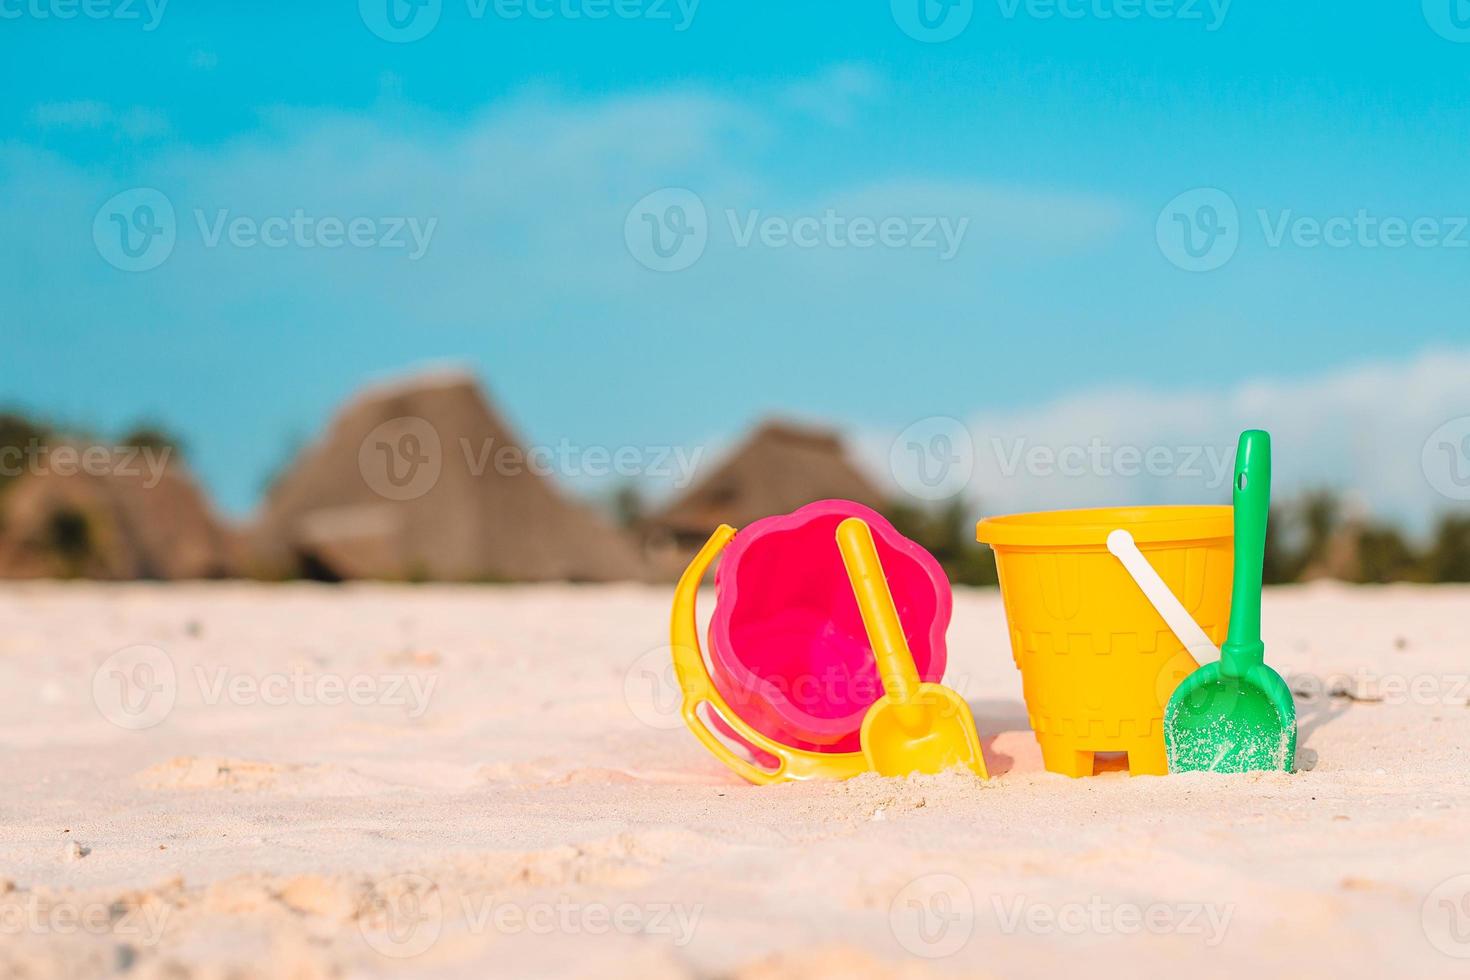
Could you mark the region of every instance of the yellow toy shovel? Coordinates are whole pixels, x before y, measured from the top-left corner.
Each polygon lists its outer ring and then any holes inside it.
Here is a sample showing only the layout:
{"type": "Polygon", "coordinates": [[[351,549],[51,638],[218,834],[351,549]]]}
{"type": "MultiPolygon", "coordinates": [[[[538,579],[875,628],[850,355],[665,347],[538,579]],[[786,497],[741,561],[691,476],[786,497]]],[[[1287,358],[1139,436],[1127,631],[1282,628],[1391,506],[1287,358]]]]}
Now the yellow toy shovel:
{"type": "Polygon", "coordinates": [[[909,648],[867,522],[851,517],[837,526],[836,538],[876,661],[879,675],[886,693],[869,708],[860,729],[861,748],[869,766],[883,776],[905,776],[915,772],[932,774],[963,765],[984,779],[988,776],[973,716],[966,702],[955,691],[937,683],[922,683],[909,648]]]}

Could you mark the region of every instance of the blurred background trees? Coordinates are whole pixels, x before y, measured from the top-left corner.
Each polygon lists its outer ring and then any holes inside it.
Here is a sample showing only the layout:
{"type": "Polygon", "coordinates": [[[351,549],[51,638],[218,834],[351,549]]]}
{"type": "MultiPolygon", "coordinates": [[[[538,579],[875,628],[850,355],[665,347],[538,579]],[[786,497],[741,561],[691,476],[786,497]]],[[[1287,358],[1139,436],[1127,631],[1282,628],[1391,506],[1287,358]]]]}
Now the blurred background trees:
{"type": "MultiPolygon", "coordinates": [[[[1410,536],[1394,525],[1354,511],[1333,491],[1315,490],[1273,506],[1267,539],[1264,576],[1268,585],[1328,578],[1353,583],[1410,583],[1470,582],[1470,509],[1441,514],[1425,535],[1410,536]]],[[[990,586],[998,583],[993,551],[974,540],[975,521],[982,508],[971,501],[957,499],[944,504],[921,506],[909,503],[892,503],[883,510],[900,532],[921,544],[937,558],[952,582],[963,585],[990,586]]],[[[0,532],[5,528],[5,492],[24,475],[38,448],[63,441],[96,442],[94,437],[70,432],[23,414],[0,412],[0,515],[0,532]]],[[[645,520],[651,507],[640,486],[625,482],[601,502],[622,529],[634,534],[645,520]]],[[[79,561],[90,546],[90,529],[85,521],[65,514],[57,517],[47,535],[58,558],[79,561]]],[[[183,455],[182,441],[165,427],[153,422],[136,425],[112,442],[116,445],[146,447],[156,451],[168,447],[176,460],[183,455]]]]}
{"type": "MultiPolygon", "coordinates": [[[[1273,507],[1268,530],[1264,574],[1267,585],[1326,579],[1357,583],[1415,582],[1419,583],[1470,582],[1470,513],[1441,515],[1425,540],[1416,541],[1394,526],[1378,520],[1352,515],[1337,495],[1320,489],[1273,507]]],[[[994,556],[989,548],[975,543],[974,524],[979,509],[968,503],[954,502],[939,508],[923,509],[901,504],[890,506],[885,513],[900,531],[932,551],[954,583],[981,586],[997,584],[994,556]]]]}

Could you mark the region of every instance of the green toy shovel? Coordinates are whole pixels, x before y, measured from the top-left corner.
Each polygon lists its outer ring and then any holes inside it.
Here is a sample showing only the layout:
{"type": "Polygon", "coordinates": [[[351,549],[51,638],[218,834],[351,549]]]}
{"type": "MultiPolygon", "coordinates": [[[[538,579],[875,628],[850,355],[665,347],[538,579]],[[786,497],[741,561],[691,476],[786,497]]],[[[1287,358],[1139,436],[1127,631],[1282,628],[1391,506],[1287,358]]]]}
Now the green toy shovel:
{"type": "Polygon", "coordinates": [[[1260,633],[1262,573],[1270,494],[1271,466],[1270,436],[1265,431],[1251,430],[1240,435],[1235,466],[1234,503],[1234,578],[1228,634],[1218,662],[1206,664],[1185,678],[1169,700],[1165,713],[1164,730],[1170,772],[1203,771],[1235,773],[1262,770],[1290,770],[1295,754],[1297,737],[1293,697],[1281,676],[1264,664],[1264,647],[1260,633]]]}

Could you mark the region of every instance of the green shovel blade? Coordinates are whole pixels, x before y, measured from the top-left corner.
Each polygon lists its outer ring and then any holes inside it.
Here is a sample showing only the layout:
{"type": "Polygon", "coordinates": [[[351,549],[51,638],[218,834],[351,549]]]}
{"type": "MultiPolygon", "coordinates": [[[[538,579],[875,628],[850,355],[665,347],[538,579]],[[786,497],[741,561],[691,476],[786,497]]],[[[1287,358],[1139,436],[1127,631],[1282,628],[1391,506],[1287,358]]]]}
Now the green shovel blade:
{"type": "Polygon", "coordinates": [[[1236,773],[1265,770],[1288,771],[1296,753],[1295,707],[1290,691],[1277,673],[1261,664],[1239,679],[1222,675],[1218,662],[1201,666],[1176,689],[1165,711],[1165,738],[1170,772],[1201,771],[1236,773]]]}

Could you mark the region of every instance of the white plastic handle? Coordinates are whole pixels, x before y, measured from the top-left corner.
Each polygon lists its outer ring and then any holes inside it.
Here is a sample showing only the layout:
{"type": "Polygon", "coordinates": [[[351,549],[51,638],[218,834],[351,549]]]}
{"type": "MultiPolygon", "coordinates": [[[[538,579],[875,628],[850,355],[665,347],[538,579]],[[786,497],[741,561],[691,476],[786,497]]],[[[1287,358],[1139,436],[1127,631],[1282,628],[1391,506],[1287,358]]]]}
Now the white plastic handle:
{"type": "Polygon", "coordinates": [[[1201,664],[1219,660],[1221,655],[1218,647],[1213,643],[1180,602],[1139,549],[1131,534],[1127,530],[1119,529],[1111,532],[1106,540],[1109,552],[1119,559],[1149,601],[1192,656],[1201,664]]]}

